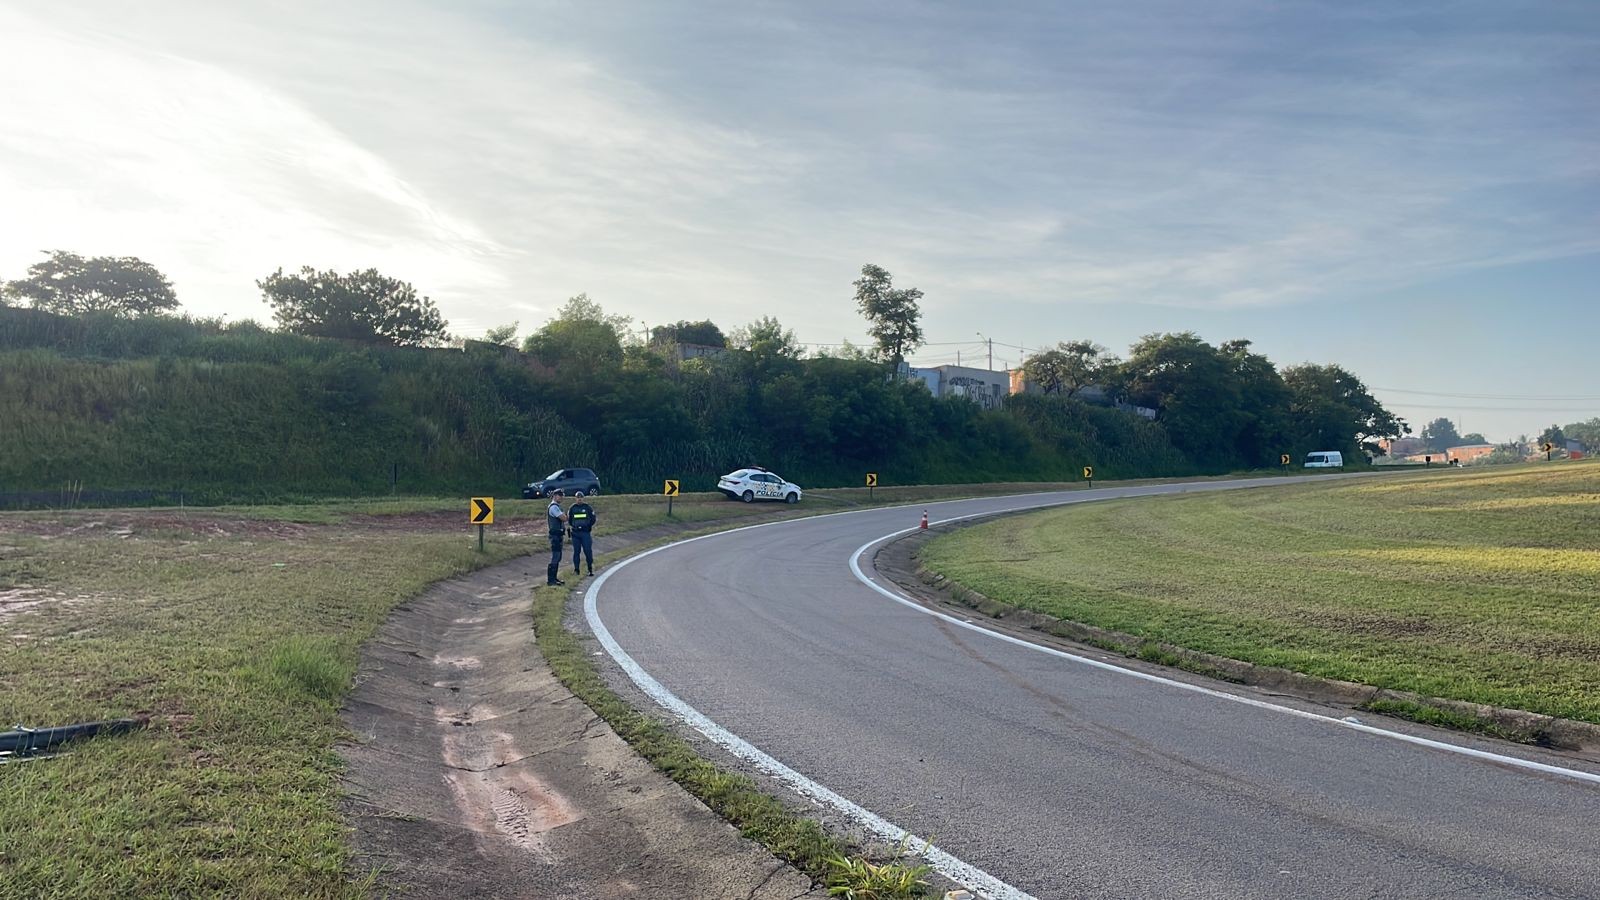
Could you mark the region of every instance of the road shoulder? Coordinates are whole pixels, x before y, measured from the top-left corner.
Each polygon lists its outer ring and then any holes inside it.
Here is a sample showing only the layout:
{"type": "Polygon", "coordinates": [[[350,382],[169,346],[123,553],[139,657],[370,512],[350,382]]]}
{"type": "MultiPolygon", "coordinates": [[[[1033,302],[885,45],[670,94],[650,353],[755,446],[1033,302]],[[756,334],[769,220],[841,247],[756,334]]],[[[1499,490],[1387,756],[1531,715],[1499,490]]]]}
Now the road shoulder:
{"type": "MultiPolygon", "coordinates": [[[[353,833],[356,872],[379,871],[378,886],[398,896],[436,896],[443,892],[510,897],[741,897],[753,900],[788,900],[811,892],[811,881],[738,832],[634,753],[612,729],[557,681],[535,647],[528,591],[544,576],[541,560],[525,557],[436,585],[396,610],[366,647],[344,714],[356,740],[339,748],[347,766],[345,812],[353,833]]],[[[604,551],[624,548],[613,538],[604,551]]]]}

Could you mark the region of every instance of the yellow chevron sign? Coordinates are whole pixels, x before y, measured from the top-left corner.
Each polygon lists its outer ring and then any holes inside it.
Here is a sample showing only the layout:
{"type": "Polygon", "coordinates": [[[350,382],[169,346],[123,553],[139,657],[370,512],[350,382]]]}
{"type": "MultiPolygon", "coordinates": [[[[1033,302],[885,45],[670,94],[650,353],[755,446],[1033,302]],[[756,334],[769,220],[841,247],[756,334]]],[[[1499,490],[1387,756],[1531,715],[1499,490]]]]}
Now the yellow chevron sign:
{"type": "Polygon", "coordinates": [[[494,497],[473,497],[469,509],[469,520],[471,524],[485,525],[494,523],[494,497]]]}

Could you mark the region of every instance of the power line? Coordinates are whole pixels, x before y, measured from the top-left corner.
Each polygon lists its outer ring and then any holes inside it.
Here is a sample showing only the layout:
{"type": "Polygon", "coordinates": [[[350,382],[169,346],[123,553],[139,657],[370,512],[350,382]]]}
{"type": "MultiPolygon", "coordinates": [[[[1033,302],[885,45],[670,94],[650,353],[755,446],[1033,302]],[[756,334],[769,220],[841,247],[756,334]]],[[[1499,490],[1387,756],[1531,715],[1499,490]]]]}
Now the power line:
{"type": "Polygon", "coordinates": [[[1373,386],[1370,390],[1402,394],[1478,400],[1530,401],[1535,402],[1570,402],[1591,403],[1600,402],[1600,396],[1532,396],[1456,393],[1400,389],[1373,386]]]}
{"type": "Polygon", "coordinates": [[[1464,410],[1517,413],[1532,412],[1564,412],[1585,411],[1595,408],[1587,405],[1559,406],[1477,406],[1441,402],[1432,403],[1389,403],[1383,404],[1387,407],[1451,411],[1464,410]]]}

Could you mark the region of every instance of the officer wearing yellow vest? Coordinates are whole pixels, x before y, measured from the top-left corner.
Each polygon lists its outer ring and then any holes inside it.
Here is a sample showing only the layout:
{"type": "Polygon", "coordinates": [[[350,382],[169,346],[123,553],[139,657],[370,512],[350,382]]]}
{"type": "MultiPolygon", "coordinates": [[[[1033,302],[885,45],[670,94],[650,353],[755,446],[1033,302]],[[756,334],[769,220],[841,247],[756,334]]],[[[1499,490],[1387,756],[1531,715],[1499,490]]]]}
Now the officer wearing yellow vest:
{"type": "Polygon", "coordinates": [[[585,559],[589,576],[593,574],[592,530],[596,520],[595,511],[587,501],[582,491],[576,491],[574,504],[567,511],[568,521],[573,543],[573,554],[572,563],[575,577],[579,571],[580,552],[585,559]]]}

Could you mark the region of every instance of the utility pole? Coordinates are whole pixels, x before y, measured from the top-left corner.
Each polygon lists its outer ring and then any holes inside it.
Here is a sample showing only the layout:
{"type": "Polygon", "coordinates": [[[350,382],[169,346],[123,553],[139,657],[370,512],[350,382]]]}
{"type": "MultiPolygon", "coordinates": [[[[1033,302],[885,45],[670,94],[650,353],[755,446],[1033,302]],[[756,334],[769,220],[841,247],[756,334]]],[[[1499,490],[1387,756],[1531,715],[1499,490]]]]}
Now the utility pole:
{"type": "Polygon", "coordinates": [[[985,342],[987,346],[987,360],[988,358],[987,369],[993,372],[993,340],[984,336],[980,331],[976,335],[985,342]]]}

